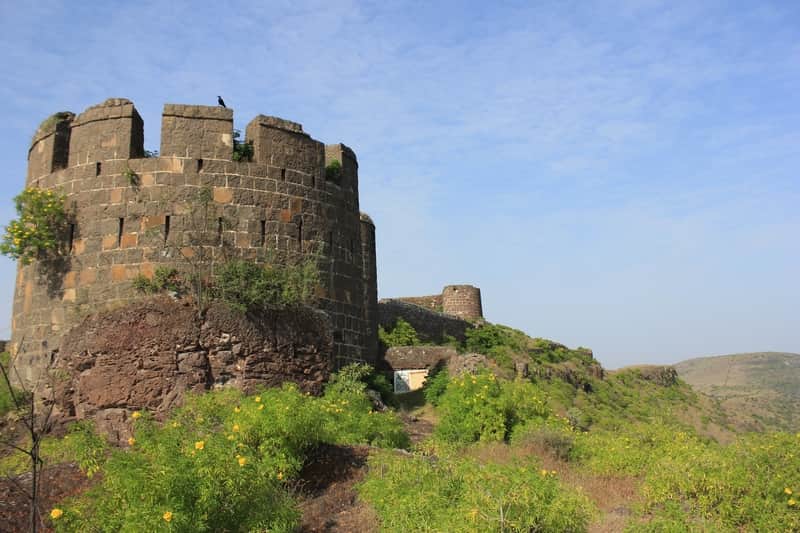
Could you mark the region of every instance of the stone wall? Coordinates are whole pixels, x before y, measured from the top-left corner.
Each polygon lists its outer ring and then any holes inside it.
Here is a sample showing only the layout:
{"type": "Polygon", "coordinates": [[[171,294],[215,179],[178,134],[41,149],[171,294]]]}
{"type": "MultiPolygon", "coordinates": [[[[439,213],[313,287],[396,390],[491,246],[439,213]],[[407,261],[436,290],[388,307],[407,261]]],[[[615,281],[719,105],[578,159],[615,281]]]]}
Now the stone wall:
{"type": "Polygon", "coordinates": [[[463,343],[465,336],[465,330],[475,327],[470,322],[399,300],[383,299],[378,302],[379,325],[386,329],[392,329],[395,325],[398,318],[402,318],[410,324],[416,331],[420,340],[424,343],[430,343],[437,344],[446,342],[446,336],[454,337],[463,343]]]}
{"type": "Polygon", "coordinates": [[[442,294],[437,295],[408,297],[399,297],[394,299],[396,300],[416,305],[437,312],[443,312],[443,305],[442,294]]]}
{"type": "Polygon", "coordinates": [[[55,393],[56,416],[62,422],[77,418],[94,420],[102,431],[115,439],[127,438],[129,424],[125,423],[132,411],[145,409],[159,416],[179,404],[186,391],[199,392],[213,388],[232,386],[250,392],[260,386],[276,386],[288,381],[296,383],[305,391],[318,394],[334,367],[332,330],[329,318],[322,312],[304,308],[246,316],[221,304],[214,304],[201,320],[193,306],[161,296],[88,317],[63,337],[54,366],[58,377],[55,393]]]}
{"type": "Polygon", "coordinates": [[[441,294],[425,296],[399,297],[394,299],[438,312],[469,320],[483,320],[483,315],[480,289],[471,285],[449,285],[444,288],[441,294]]]}
{"type": "Polygon", "coordinates": [[[385,370],[392,371],[416,369],[430,369],[446,365],[452,358],[456,358],[458,354],[454,347],[447,346],[404,346],[400,347],[392,347],[387,350],[384,358],[385,370]]]}
{"type": "Polygon", "coordinates": [[[27,186],[56,190],[66,195],[70,224],[63,241],[68,252],[55,262],[41,261],[18,267],[12,323],[12,346],[27,381],[45,364],[64,331],[101,307],[117,307],[140,298],[130,283],[139,274],[150,277],[160,265],[185,271],[202,270],[227,259],[238,258],[260,262],[279,256],[319,254],[321,261],[320,307],[332,317],[335,356],[341,364],[353,359],[374,362],[375,353],[370,346],[376,319],[367,316],[368,299],[377,297],[375,270],[365,273],[374,263],[374,243],[362,245],[363,225],[359,212],[357,164],[354,152],[343,144],[324,145],[303,132],[300,124],[259,114],[247,127],[247,142],[253,142],[253,161],[233,161],[233,110],[217,107],[166,104],[163,110],[160,157],[143,158],[143,124],[131,101],[113,98],[76,116],[65,112],[45,122],[35,135],[29,154],[27,186]],[[342,179],[335,182],[325,180],[325,165],[336,159],[342,163],[342,179]]]}
{"type": "Polygon", "coordinates": [[[375,226],[371,218],[363,212],[360,217],[361,221],[361,241],[363,265],[362,269],[364,280],[363,306],[364,306],[366,329],[364,347],[365,345],[365,358],[374,361],[378,360],[378,322],[376,245],[375,226]]]}

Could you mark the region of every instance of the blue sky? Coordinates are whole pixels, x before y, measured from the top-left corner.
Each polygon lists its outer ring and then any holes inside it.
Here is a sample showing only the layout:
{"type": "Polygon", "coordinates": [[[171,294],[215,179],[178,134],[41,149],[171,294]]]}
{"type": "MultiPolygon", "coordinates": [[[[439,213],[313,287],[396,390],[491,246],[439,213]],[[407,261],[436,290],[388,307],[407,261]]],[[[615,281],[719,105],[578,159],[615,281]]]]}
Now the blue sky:
{"type": "MultiPolygon", "coordinates": [[[[55,2],[44,0],[29,6],[4,0],[0,6],[0,41],[4,57],[0,90],[0,159],[6,174],[0,185],[0,224],[13,216],[12,197],[23,188],[28,143],[39,122],[57,110],[77,112],[112,96],[132,99],[145,121],[145,148],[157,149],[163,103],[214,104],[219,93],[234,110],[237,128],[261,112],[297,121],[316,139],[353,146],[360,161],[361,205],[377,222],[380,297],[432,293],[451,283],[472,283],[482,288],[486,318],[574,346],[589,346],[607,368],[647,362],[672,362],[694,356],[761,350],[800,351],[800,3],[794,1],[450,2],[55,2]]],[[[8,336],[15,264],[3,257],[0,261],[0,337],[8,336]]]]}

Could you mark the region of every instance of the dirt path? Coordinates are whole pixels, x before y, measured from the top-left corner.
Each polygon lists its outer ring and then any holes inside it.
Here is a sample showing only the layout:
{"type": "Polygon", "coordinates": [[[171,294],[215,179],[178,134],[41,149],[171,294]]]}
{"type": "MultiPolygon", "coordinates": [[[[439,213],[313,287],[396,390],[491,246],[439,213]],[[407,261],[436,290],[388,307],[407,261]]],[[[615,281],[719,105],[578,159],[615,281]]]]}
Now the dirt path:
{"type": "MultiPolygon", "coordinates": [[[[88,489],[91,485],[99,480],[99,476],[89,480],[75,464],[63,464],[45,468],[41,477],[39,511],[43,519],[42,531],[52,531],[47,525],[49,521],[48,514],[57,503],[68,497],[76,495],[88,489]]],[[[26,494],[30,487],[31,477],[29,473],[10,479],[0,479],[0,533],[13,533],[29,531],[29,514],[30,504],[26,494]]]]}
{"type": "Polygon", "coordinates": [[[355,485],[363,479],[367,470],[366,462],[371,448],[364,446],[352,447],[328,445],[322,445],[310,456],[299,477],[297,488],[300,493],[301,531],[305,533],[333,532],[372,533],[378,531],[377,517],[369,506],[358,498],[355,485]]]}

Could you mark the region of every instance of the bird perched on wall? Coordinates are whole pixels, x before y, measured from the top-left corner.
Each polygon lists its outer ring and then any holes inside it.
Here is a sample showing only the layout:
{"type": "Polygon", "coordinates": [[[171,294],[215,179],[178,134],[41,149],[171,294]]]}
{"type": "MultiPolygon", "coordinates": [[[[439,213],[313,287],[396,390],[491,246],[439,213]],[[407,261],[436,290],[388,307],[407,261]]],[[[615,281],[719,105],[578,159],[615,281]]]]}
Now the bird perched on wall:
{"type": "Polygon", "coordinates": [[[223,99],[222,100],[221,96],[218,96],[218,104],[224,108],[226,108],[226,106],[223,99]]]}

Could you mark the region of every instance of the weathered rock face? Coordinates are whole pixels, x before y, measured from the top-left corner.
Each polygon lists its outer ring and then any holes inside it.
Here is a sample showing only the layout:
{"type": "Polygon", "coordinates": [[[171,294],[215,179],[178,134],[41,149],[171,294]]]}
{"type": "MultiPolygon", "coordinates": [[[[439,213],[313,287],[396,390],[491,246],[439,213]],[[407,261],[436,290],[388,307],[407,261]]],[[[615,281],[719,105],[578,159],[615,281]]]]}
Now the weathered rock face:
{"type": "Polygon", "coordinates": [[[55,366],[58,377],[55,393],[56,413],[63,419],[94,419],[99,429],[114,440],[126,439],[129,424],[125,423],[131,411],[145,409],[159,415],[180,403],[186,391],[198,392],[222,386],[234,386],[248,392],[259,386],[275,386],[287,381],[297,383],[302,390],[317,394],[333,370],[333,342],[330,321],[324,313],[305,308],[269,312],[259,316],[244,315],[221,304],[214,304],[201,320],[192,305],[165,297],[157,297],[115,310],[90,316],[64,336],[55,366]]]}

